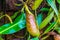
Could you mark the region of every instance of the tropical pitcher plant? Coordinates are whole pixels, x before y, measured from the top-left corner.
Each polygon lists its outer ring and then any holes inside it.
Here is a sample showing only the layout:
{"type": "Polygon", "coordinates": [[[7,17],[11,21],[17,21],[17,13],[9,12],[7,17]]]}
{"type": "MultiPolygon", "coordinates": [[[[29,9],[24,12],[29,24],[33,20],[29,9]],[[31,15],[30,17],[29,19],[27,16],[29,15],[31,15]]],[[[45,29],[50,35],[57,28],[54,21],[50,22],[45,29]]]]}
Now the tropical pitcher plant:
{"type": "MultiPolygon", "coordinates": [[[[60,40],[60,0],[24,0],[26,1],[22,0],[18,0],[18,4],[16,0],[8,0],[10,1],[6,0],[7,6],[9,3],[9,7],[12,9],[17,10],[19,11],[14,12],[12,16],[11,16],[6,13],[4,15],[0,16],[0,20],[5,17],[7,18],[6,21],[8,19],[9,22],[4,24],[0,26],[0,36],[1,34],[0,39],[3,40],[2,35],[7,35],[8,33],[8,35],[16,33],[24,29],[25,29],[24,32],[26,30],[27,35],[26,33],[23,37],[24,38],[27,36],[26,40],[48,40],[46,39],[50,40],[47,38],[51,38],[50,35],[54,36],[52,38],[55,40],[60,40]],[[17,8],[18,9],[15,8],[16,6],[17,8]],[[22,3],[19,3],[20,2],[22,3]],[[18,14],[19,14],[19,15],[18,16],[18,14]]],[[[0,12],[0,13],[4,13],[5,12],[0,12]]]]}

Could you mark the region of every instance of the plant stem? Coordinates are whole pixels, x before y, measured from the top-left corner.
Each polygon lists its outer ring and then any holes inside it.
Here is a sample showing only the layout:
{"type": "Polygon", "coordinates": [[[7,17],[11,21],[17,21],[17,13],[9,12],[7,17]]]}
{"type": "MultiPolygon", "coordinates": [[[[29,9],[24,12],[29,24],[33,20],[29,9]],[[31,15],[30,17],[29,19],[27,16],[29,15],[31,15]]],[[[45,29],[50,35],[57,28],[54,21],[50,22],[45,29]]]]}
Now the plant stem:
{"type": "Polygon", "coordinates": [[[26,4],[25,2],[24,4],[25,9],[28,13],[29,11],[29,14],[32,14],[29,10],[27,5],[26,4]]]}
{"type": "Polygon", "coordinates": [[[6,16],[9,20],[11,24],[13,23],[11,17],[8,15],[6,14],[2,16],[1,15],[0,19],[6,16]]]}
{"type": "Polygon", "coordinates": [[[11,23],[13,23],[11,17],[9,15],[5,14],[6,18],[7,17],[11,23]]]}

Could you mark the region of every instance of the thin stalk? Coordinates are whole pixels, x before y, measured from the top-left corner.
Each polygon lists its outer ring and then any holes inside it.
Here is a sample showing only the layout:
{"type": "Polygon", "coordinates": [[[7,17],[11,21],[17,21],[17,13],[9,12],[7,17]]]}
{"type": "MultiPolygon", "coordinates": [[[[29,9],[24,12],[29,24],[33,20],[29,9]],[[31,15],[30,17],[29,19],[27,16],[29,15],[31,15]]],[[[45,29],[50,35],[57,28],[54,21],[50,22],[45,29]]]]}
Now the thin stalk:
{"type": "Polygon", "coordinates": [[[6,18],[7,17],[11,23],[13,23],[11,17],[9,15],[5,14],[6,18]]]}
{"type": "Polygon", "coordinates": [[[35,16],[37,19],[37,13],[35,9],[35,16]]]}
{"type": "Polygon", "coordinates": [[[40,40],[44,40],[50,36],[48,35],[44,37],[40,40]]]}
{"type": "Polygon", "coordinates": [[[31,14],[32,14],[29,10],[27,5],[26,4],[25,2],[24,4],[25,10],[31,14]]]}
{"type": "Polygon", "coordinates": [[[14,3],[15,6],[22,6],[22,4],[20,4],[14,3]]]}
{"type": "Polygon", "coordinates": [[[1,20],[5,15],[1,16],[0,17],[1,20]]]}
{"type": "Polygon", "coordinates": [[[6,14],[2,16],[1,15],[0,19],[6,16],[9,20],[11,24],[13,23],[11,17],[8,15],[6,14]]]}

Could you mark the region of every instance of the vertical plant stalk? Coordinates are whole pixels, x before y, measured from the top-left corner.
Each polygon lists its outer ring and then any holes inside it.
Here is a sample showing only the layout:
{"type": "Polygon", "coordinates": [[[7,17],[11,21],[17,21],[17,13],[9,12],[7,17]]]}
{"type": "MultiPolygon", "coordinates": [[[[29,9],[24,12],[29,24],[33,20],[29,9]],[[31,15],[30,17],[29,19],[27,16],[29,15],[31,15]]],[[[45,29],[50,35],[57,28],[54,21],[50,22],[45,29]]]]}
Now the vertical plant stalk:
{"type": "Polygon", "coordinates": [[[37,13],[35,9],[35,16],[37,19],[37,13]]]}
{"type": "Polygon", "coordinates": [[[24,4],[24,5],[26,12],[26,20],[27,30],[32,36],[39,37],[40,35],[39,28],[38,30],[38,25],[36,23],[34,16],[29,10],[26,4],[24,4]]]}

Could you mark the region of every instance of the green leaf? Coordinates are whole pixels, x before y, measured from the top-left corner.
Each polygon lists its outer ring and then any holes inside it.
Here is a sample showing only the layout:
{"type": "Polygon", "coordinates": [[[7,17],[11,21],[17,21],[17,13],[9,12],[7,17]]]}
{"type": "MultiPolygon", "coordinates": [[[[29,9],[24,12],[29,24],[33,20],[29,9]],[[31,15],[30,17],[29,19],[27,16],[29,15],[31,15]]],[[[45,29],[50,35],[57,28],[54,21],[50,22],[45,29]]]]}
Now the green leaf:
{"type": "Polygon", "coordinates": [[[50,22],[54,15],[54,12],[50,12],[52,13],[46,17],[42,22],[39,27],[41,31],[41,29],[42,29],[50,22]]]}
{"type": "Polygon", "coordinates": [[[49,11],[49,8],[41,8],[40,11],[49,11]]]}
{"type": "Polygon", "coordinates": [[[55,0],[47,0],[48,3],[52,8],[55,12],[58,17],[58,11],[56,7],[56,5],[54,1],[55,0]]]}
{"type": "Polygon", "coordinates": [[[60,27],[57,27],[53,30],[57,31],[60,35],[60,27]]]}
{"type": "Polygon", "coordinates": [[[37,22],[39,26],[40,25],[43,19],[43,14],[41,13],[42,14],[38,14],[37,18],[37,22]]]}
{"type": "Polygon", "coordinates": [[[14,19],[20,11],[20,10],[16,12],[15,12],[13,16],[10,17],[13,19],[14,19]]]}
{"type": "Polygon", "coordinates": [[[0,40],[4,40],[3,39],[0,35],[0,40]]]}
{"type": "Polygon", "coordinates": [[[57,1],[60,5],[60,0],[58,0],[57,1]]]}
{"type": "Polygon", "coordinates": [[[37,37],[33,38],[30,40],[39,40],[39,38],[37,37]]]}
{"type": "Polygon", "coordinates": [[[49,25],[51,26],[48,26],[48,27],[44,32],[43,34],[45,34],[52,30],[54,27],[54,25],[58,22],[54,22],[49,25]]]}
{"type": "Polygon", "coordinates": [[[32,10],[36,10],[42,2],[44,0],[35,0],[34,4],[33,2],[32,10]]]}
{"type": "MultiPolygon", "coordinates": [[[[11,34],[23,29],[24,28],[26,27],[25,23],[26,25],[25,15],[24,17],[23,13],[19,16],[21,17],[18,21],[14,21],[16,22],[12,24],[8,23],[10,24],[6,24],[0,27],[0,34],[11,34]]],[[[16,18],[16,20],[17,20],[17,19],[16,18]]]]}
{"type": "Polygon", "coordinates": [[[52,8],[50,8],[48,14],[46,15],[48,15],[53,11],[52,8]]]}
{"type": "Polygon", "coordinates": [[[21,20],[19,19],[25,18],[22,20],[25,20],[26,16],[24,12],[21,12],[21,15],[17,17],[14,21],[15,24],[17,22],[21,20]]]}
{"type": "Polygon", "coordinates": [[[29,33],[27,40],[30,40],[30,36],[31,37],[29,33]]]}

